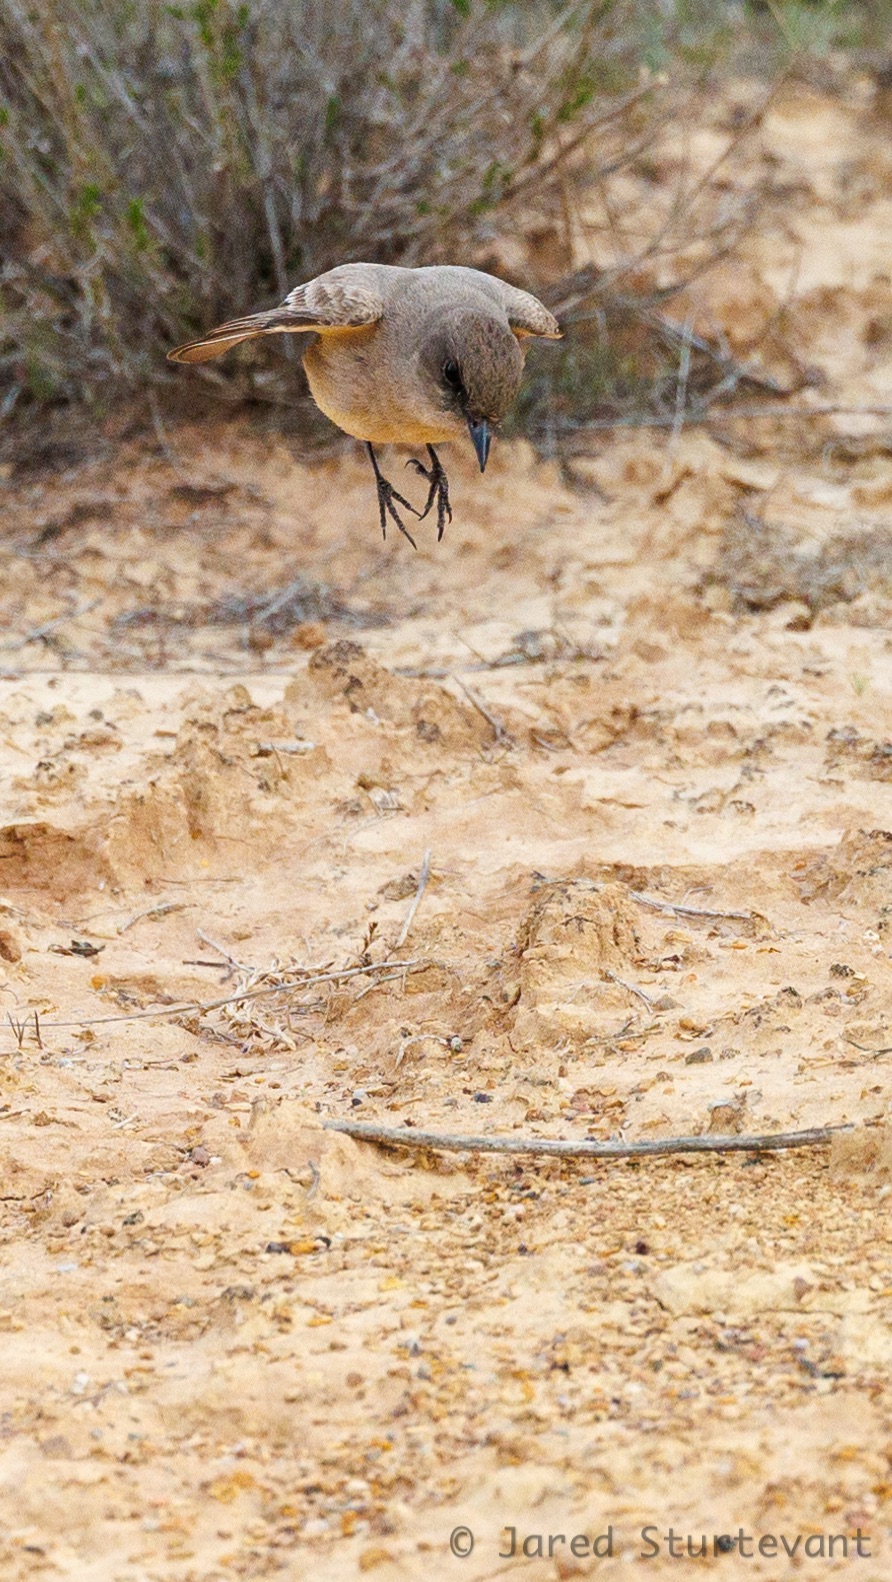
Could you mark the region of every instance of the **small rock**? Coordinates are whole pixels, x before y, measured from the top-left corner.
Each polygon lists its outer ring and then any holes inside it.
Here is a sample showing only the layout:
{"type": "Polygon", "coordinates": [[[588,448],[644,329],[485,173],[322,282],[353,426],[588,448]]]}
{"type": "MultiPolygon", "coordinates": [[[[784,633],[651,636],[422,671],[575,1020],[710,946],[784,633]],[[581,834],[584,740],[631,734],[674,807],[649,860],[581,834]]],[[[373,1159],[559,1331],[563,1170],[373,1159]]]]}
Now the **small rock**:
{"type": "Polygon", "coordinates": [[[696,1050],[692,1051],[685,1056],[685,1064],[690,1065],[713,1062],[714,1057],[709,1046],[702,1046],[696,1050]]]}
{"type": "Polygon", "coordinates": [[[8,926],[2,926],[0,930],[0,959],[10,963],[18,963],[22,958],[22,947],[20,939],[16,931],[8,926]]]}
{"type": "Polygon", "coordinates": [[[372,1545],[361,1551],[358,1560],[359,1570],[364,1572],[371,1570],[376,1567],[393,1561],[394,1557],[390,1551],[381,1545],[372,1545]]]}

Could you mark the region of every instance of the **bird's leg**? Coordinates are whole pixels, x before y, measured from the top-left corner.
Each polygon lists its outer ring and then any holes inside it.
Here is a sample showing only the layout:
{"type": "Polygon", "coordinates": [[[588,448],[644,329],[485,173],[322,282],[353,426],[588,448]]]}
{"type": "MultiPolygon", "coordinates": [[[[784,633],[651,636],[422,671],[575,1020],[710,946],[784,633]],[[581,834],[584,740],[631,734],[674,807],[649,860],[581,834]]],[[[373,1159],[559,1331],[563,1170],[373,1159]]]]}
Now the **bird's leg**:
{"type": "Polygon", "coordinates": [[[417,547],[414,540],[396,510],[394,502],[398,503],[417,515],[419,514],[407,499],[396,491],[389,481],[384,478],[380,470],[372,443],[366,441],[366,447],[375,473],[382,534],[386,541],[386,522],[388,514],[402,534],[408,539],[413,548],[417,547]]]}
{"type": "Polygon", "coordinates": [[[431,460],[430,469],[413,457],[406,465],[411,465],[428,481],[430,486],[428,498],[424,509],[420,514],[420,519],[424,520],[436,500],[438,521],[438,542],[442,540],[446,524],[452,521],[452,512],[449,497],[447,476],[436,452],[430,444],[426,447],[431,460]]]}

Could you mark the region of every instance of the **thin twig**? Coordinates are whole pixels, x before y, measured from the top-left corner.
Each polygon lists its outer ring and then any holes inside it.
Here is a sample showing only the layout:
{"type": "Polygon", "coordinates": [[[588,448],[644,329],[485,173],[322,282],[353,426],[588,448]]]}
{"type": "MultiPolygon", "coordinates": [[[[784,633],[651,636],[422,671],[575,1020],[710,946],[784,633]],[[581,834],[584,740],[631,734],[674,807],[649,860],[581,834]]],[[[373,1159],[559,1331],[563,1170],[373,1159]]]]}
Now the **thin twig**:
{"type": "MultiPolygon", "coordinates": [[[[490,660],[482,659],[477,662],[461,667],[468,673],[490,672],[522,665],[530,665],[542,663],[544,655],[533,655],[516,651],[509,651],[490,660]]],[[[444,666],[393,666],[393,673],[409,678],[457,679],[454,669],[444,666]]],[[[578,650],[578,645],[571,656],[575,657],[578,650]]],[[[554,657],[572,657],[561,654],[554,657]]]]}
{"type": "Polygon", "coordinates": [[[175,911],[186,909],[187,903],[171,902],[152,907],[133,916],[125,922],[118,926],[116,931],[119,936],[126,932],[138,922],[145,919],[155,920],[175,911]]]}
{"type": "MultiPolygon", "coordinates": [[[[321,982],[338,982],[358,976],[399,969],[403,971],[425,970],[428,964],[415,959],[406,961],[386,961],[367,965],[309,974],[299,979],[242,990],[208,1002],[195,1000],[128,1013],[115,1014],[96,1018],[43,1022],[43,1029],[83,1028],[114,1023],[132,1022],[162,1017],[173,1018],[186,1014],[203,1014],[233,1004],[249,1001],[267,996],[302,990],[321,982]]],[[[20,1026],[24,1038],[25,1024],[14,1023],[10,1015],[9,1019],[17,1038],[20,1026]]]]}
{"type": "Polygon", "coordinates": [[[101,602],[102,594],[90,600],[85,601],[70,609],[64,614],[46,622],[19,637],[0,644],[0,650],[5,651],[19,650],[30,643],[44,639],[49,633],[91,611],[101,602]]]}
{"type": "Polygon", "coordinates": [[[473,706],[490,725],[494,732],[496,741],[511,744],[513,740],[500,720],[489,711],[477,694],[468,687],[455,672],[450,672],[450,678],[459,686],[473,706]]]}
{"type": "Polygon", "coordinates": [[[888,1046],[872,1047],[863,1045],[846,1036],[846,1042],[860,1051],[875,1056],[883,1055],[892,1053],[892,1045],[888,1046]]]}
{"type": "Polygon", "coordinates": [[[26,1022],[15,1020],[11,1012],[7,1012],[7,1018],[15,1036],[18,1050],[21,1051],[23,1047],[26,1028],[26,1022]]]}
{"type": "Polygon", "coordinates": [[[316,743],[302,739],[296,739],[291,743],[257,742],[257,756],[266,756],[282,754],[293,755],[302,755],[315,751],[316,743]]]}
{"type": "Polygon", "coordinates": [[[714,920],[733,920],[753,923],[756,919],[752,913],[733,911],[715,911],[694,908],[649,897],[639,892],[631,891],[630,895],[637,903],[654,910],[684,916],[714,920]]]}
{"type": "Polygon", "coordinates": [[[357,995],[354,1003],[356,1004],[370,993],[376,990],[381,986],[386,983],[399,980],[403,975],[400,971],[395,971],[389,975],[379,977],[374,980],[363,988],[357,995]]]}
{"type": "Polygon", "coordinates": [[[401,929],[393,948],[397,950],[401,949],[405,942],[413,922],[425,890],[430,872],[431,854],[430,849],[425,849],[421,870],[416,891],[401,929]]]}
{"type": "Polygon", "coordinates": [[[231,971],[237,970],[247,973],[251,973],[254,969],[233,957],[229,951],[200,928],[196,928],[196,932],[201,941],[217,951],[228,963],[231,971]]]}
{"type": "MultiPolygon", "coordinates": [[[[300,574],[274,595],[248,618],[250,624],[258,624],[268,620],[277,613],[291,600],[302,595],[306,597],[307,587],[307,580],[304,574],[300,574]]],[[[283,337],[284,341],[289,338],[283,337]]]]}
{"type": "Polygon", "coordinates": [[[613,982],[641,1000],[651,1009],[654,1003],[653,999],[638,987],[623,980],[611,970],[605,968],[603,976],[613,982]]]}
{"type": "Polygon", "coordinates": [[[631,1038],[640,1039],[644,1037],[657,1027],[658,1023],[652,1023],[646,1027],[635,1031],[633,1026],[635,1018],[634,1013],[627,1018],[623,1026],[615,1032],[607,1035],[588,1038],[585,1042],[586,1047],[604,1046],[612,1044],[623,1038],[631,1038]]]}
{"type": "Polygon", "coordinates": [[[820,1127],[794,1132],[759,1135],[689,1136],[634,1142],[525,1138],[447,1134],[347,1120],[326,1122],[325,1129],[344,1133],[359,1140],[409,1148],[426,1148],[443,1151],[512,1154],[536,1154],[569,1158],[615,1158],[650,1157],[676,1154],[769,1151],[824,1145],[836,1134],[853,1131],[852,1125],[820,1127]]]}
{"type": "Polygon", "coordinates": [[[148,400],[151,419],[158,445],[167,462],[182,480],[186,476],[180,463],[170,444],[167,433],[161,415],[155,391],[150,389],[148,393],[148,400]]]}
{"type": "Polygon", "coordinates": [[[674,414],[669,443],[670,455],[676,447],[684,423],[688,383],[691,366],[691,346],[692,326],[689,318],[684,325],[682,342],[679,359],[679,366],[676,387],[674,414]]]}
{"type": "Polygon", "coordinates": [[[431,1033],[420,1033],[401,1040],[399,1051],[394,1062],[395,1070],[400,1067],[408,1049],[413,1045],[427,1041],[432,1041],[444,1047],[449,1048],[449,1041],[439,1035],[431,1033]]]}

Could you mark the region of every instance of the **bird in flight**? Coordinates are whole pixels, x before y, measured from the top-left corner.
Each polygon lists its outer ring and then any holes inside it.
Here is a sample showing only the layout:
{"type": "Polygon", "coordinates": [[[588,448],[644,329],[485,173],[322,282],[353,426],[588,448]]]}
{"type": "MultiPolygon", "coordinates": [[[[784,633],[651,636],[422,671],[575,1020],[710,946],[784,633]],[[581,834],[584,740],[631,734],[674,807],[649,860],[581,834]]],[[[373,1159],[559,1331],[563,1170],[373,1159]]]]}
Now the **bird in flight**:
{"type": "Polygon", "coordinates": [[[423,520],[436,504],[439,541],[452,517],[447,476],[434,446],[470,436],[482,472],[486,465],[492,434],[514,401],[521,383],[526,343],[531,337],[560,338],[558,321],[536,297],[487,273],[462,266],[401,267],[364,263],[341,265],[294,289],[278,308],[235,319],[167,353],[170,361],[202,363],[260,335],[309,332],[314,338],[304,354],[304,366],[315,405],[342,430],[365,444],[374,470],[381,527],[385,538],[388,517],[415,548],[398,506],[423,520]],[[374,446],[392,443],[426,447],[429,466],[414,458],[410,462],[430,486],[425,507],[420,513],[381,473],[374,446]]]}

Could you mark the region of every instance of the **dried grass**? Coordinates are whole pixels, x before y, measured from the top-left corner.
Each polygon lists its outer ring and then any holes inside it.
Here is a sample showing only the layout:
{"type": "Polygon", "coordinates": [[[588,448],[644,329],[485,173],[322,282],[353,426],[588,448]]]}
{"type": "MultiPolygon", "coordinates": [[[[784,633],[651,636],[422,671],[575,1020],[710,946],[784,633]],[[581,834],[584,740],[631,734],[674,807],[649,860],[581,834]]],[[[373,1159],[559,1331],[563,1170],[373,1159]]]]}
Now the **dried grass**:
{"type": "MultiPolygon", "coordinates": [[[[219,318],[284,294],[291,284],[352,256],[411,264],[478,249],[492,233],[492,216],[546,191],[581,140],[597,135],[603,160],[617,168],[634,155],[638,139],[629,135],[653,93],[651,78],[642,79],[644,5],[638,0],[580,0],[568,6],[486,7],[442,0],[370,6],[362,0],[193,0],[185,5],[89,0],[75,8],[53,0],[38,8],[18,0],[0,3],[0,218],[5,316],[0,363],[7,412],[18,400],[104,399],[112,386],[142,387],[168,377],[162,351],[219,318]]],[[[281,376],[260,370],[248,382],[268,390],[281,376]]],[[[235,369],[208,377],[238,382],[235,369]]]]}
{"type": "MultiPolygon", "coordinates": [[[[747,195],[683,171],[667,184],[654,157],[663,133],[698,116],[697,83],[715,100],[715,65],[732,57],[770,79],[784,64],[846,38],[872,8],[778,0],[768,8],[734,11],[715,0],[655,7],[642,0],[539,0],[523,7],[471,0],[325,0],[144,0],[82,0],[76,8],[62,0],[0,0],[0,420],[25,416],[29,454],[57,464],[62,456],[57,409],[84,443],[120,418],[122,394],[137,396],[158,428],[159,400],[176,412],[185,388],[163,361],[166,349],[218,320],[280,298],[291,285],[347,258],[416,264],[456,258],[499,265],[502,243],[541,229],[552,238],[541,261],[527,248],[527,269],[569,326],[561,351],[536,350],[518,422],[545,448],[569,447],[577,430],[645,417],[671,426],[746,385],[748,375],[720,343],[709,344],[661,312],[668,296],[732,248],[753,214],[747,195]],[[601,202],[602,228],[615,244],[616,268],[581,274],[572,270],[573,212],[579,185],[601,202]],[[654,183],[643,207],[628,192],[650,172],[654,183]]],[[[192,373],[188,399],[260,400],[291,408],[302,388],[295,348],[262,346],[192,373]]]]}
{"type": "Polygon", "coordinates": [[[769,610],[786,601],[802,602],[813,616],[840,603],[848,604],[867,592],[887,597],[892,596],[892,542],[886,527],[869,526],[834,534],[819,544],[805,545],[802,534],[777,522],[769,522],[748,512],[737,515],[726,525],[715,564],[705,581],[729,589],[735,613],[769,610]]]}

